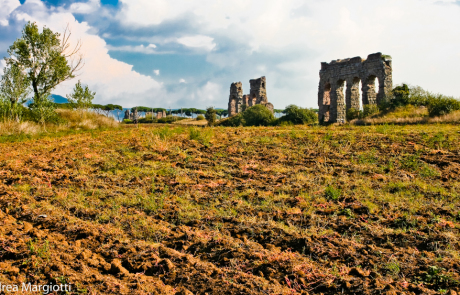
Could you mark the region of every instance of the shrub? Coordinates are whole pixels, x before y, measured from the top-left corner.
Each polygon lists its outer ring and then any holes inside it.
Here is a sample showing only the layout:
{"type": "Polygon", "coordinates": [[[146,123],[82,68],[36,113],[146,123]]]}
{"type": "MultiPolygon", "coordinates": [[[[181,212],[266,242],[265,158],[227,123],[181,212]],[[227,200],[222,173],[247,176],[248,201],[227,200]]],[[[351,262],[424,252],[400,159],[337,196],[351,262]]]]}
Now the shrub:
{"type": "Polygon", "coordinates": [[[330,200],[338,200],[341,194],[341,190],[339,189],[337,189],[332,186],[328,186],[325,191],[325,197],[330,200]]]}
{"type": "Polygon", "coordinates": [[[224,126],[232,127],[241,126],[268,126],[273,124],[277,122],[272,112],[267,108],[263,105],[256,105],[248,108],[244,111],[226,119],[220,121],[217,125],[224,126]]]}
{"type": "Polygon", "coordinates": [[[376,105],[364,105],[362,114],[363,118],[368,117],[372,115],[377,114],[379,111],[379,107],[376,105]]]}
{"type": "Polygon", "coordinates": [[[215,111],[214,107],[207,107],[205,115],[206,120],[208,121],[208,125],[211,126],[215,125],[217,119],[216,110],[215,111]]]}
{"type": "Polygon", "coordinates": [[[245,126],[245,121],[243,117],[242,113],[240,113],[236,115],[219,121],[218,125],[220,126],[233,127],[241,126],[245,126]]]}
{"type": "Polygon", "coordinates": [[[361,111],[354,108],[351,108],[346,111],[346,117],[347,121],[349,121],[360,118],[362,116],[362,112],[361,111]]]}
{"type": "Polygon", "coordinates": [[[318,117],[315,111],[311,109],[303,108],[299,107],[295,105],[290,105],[282,112],[286,114],[279,120],[280,123],[284,121],[285,122],[290,122],[294,124],[307,124],[316,122],[318,119],[318,117]]]}
{"type": "Polygon", "coordinates": [[[204,116],[200,114],[200,116],[199,114],[196,118],[197,121],[205,120],[205,117],[204,116]]]}
{"type": "Polygon", "coordinates": [[[156,123],[158,120],[155,118],[147,117],[143,117],[145,118],[141,118],[137,121],[140,123],[145,123],[143,124],[150,123],[156,123]]]}
{"type": "Polygon", "coordinates": [[[429,116],[432,117],[438,116],[445,115],[457,110],[460,110],[460,101],[455,99],[452,97],[448,97],[441,95],[432,95],[430,94],[428,99],[428,103],[427,105],[429,116]]]}
{"type": "Polygon", "coordinates": [[[164,117],[157,120],[157,123],[171,123],[181,120],[185,119],[185,118],[174,116],[166,116],[168,117],[164,117]]]}
{"type": "Polygon", "coordinates": [[[273,122],[275,121],[275,118],[273,114],[269,109],[262,105],[256,105],[249,108],[248,109],[241,113],[243,117],[244,121],[244,126],[268,126],[273,122]]]}

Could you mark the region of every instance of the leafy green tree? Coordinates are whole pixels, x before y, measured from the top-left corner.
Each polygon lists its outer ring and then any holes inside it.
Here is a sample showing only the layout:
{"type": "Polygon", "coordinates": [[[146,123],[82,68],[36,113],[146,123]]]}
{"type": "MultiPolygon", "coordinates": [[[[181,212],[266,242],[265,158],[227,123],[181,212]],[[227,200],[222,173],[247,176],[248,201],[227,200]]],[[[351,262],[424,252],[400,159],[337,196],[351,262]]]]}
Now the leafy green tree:
{"type": "Polygon", "coordinates": [[[80,41],[74,49],[70,49],[69,39],[71,34],[67,27],[61,39],[59,33],[54,33],[51,29],[44,27],[41,33],[36,23],[28,22],[22,32],[22,37],[16,40],[8,50],[9,57],[5,59],[7,64],[11,66],[16,66],[22,69],[26,72],[34,94],[34,110],[42,122],[46,118],[51,110],[52,101],[48,98],[52,90],[60,83],[74,77],[75,72],[82,68],[83,64],[82,60],[82,56],[78,54],[81,47],[80,41]],[[48,114],[38,114],[38,112],[43,111],[48,114]]]}
{"type": "Polygon", "coordinates": [[[31,104],[29,106],[31,113],[33,119],[38,122],[45,126],[45,123],[56,117],[55,108],[56,110],[56,105],[49,95],[48,96],[44,96],[39,100],[35,101],[31,104]]]}
{"type": "Polygon", "coordinates": [[[20,118],[20,114],[22,109],[23,109],[22,105],[28,100],[27,97],[30,92],[30,84],[27,76],[23,69],[19,65],[10,63],[4,70],[3,76],[1,80],[0,91],[1,95],[6,99],[2,105],[5,113],[9,113],[8,117],[17,121],[18,122],[20,118]]]}
{"type": "Polygon", "coordinates": [[[89,108],[92,104],[92,100],[93,100],[96,93],[97,92],[91,92],[86,84],[85,89],[81,84],[80,79],[75,86],[74,90],[73,88],[73,93],[69,95],[66,95],[68,101],[76,106],[76,108],[81,110],[89,108]]]}
{"type": "Polygon", "coordinates": [[[244,127],[245,126],[267,126],[271,124],[275,119],[273,114],[268,108],[263,105],[256,105],[251,107],[250,107],[242,113],[245,123],[244,127]]]}
{"type": "Polygon", "coordinates": [[[209,126],[213,126],[216,122],[217,118],[216,117],[216,110],[211,106],[212,107],[207,107],[205,117],[207,121],[209,126]]]}
{"type": "Polygon", "coordinates": [[[307,124],[316,122],[318,118],[317,114],[313,110],[305,108],[302,108],[295,105],[290,105],[282,112],[286,115],[282,117],[282,121],[288,121],[293,123],[294,124],[307,124]]]}

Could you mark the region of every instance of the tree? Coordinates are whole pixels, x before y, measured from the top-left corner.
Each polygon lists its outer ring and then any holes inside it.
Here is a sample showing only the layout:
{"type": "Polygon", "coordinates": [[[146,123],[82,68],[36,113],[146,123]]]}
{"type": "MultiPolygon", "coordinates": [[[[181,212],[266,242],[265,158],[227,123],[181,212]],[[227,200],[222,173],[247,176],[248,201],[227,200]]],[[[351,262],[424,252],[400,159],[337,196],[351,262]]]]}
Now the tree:
{"type": "Polygon", "coordinates": [[[211,106],[212,107],[207,107],[205,117],[207,121],[209,126],[213,126],[215,124],[216,120],[216,110],[211,106]]]}
{"type": "Polygon", "coordinates": [[[75,86],[75,87],[72,94],[66,96],[69,102],[70,103],[75,104],[76,108],[81,110],[89,108],[92,104],[92,100],[93,100],[96,93],[97,92],[91,92],[88,87],[89,86],[82,87],[80,80],[79,80],[75,86]]]}
{"type": "Polygon", "coordinates": [[[293,123],[294,124],[305,124],[312,123],[316,122],[318,117],[316,113],[312,109],[302,108],[295,105],[290,105],[282,112],[286,115],[280,119],[284,119],[281,121],[288,121],[293,123]]]}
{"type": "MultiPolygon", "coordinates": [[[[31,84],[34,95],[34,101],[35,111],[39,112],[41,110],[49,112],[48,108],[52,102],[49,98],[50,93],[56,86],[62,82],[75,77],[75,73],[82,68],[83,64],[82,56],[78,54],[82,44],[78,42],[74,49],[69,50],[70,46],[69,41],[71,34],[67,26],[61,39],[59,33],[54,33],[51,29],[44,27],[41,34],[36,23],[28,22],[22,32],[22,37],[16,40],[8,50],[10,57],[5,58],[7,65],[11,66],[15,65],[27,72],[28,79],[31,84]]],[[[46,116],[38,114],[42,121],[46,116]]]]}
{"type": "Polygon", "coordinates": [[[242,115],[244,119],[245,125],[243,126],[267,126],[271,124],[275,119],[273,114],[268,108],[261,104],[250,107],[242,113],[242,115]]]}
{"type": "Polygon", "coordinates": [[[23,69],[16,64],[9,64],[4,70],[4,74],[1,80],[0,92],[5,99],[8,99],[4,103],[5,111],[9,113],[10,118],[19,121],[20,112],[23,103],[25,103],[30,92],[30,84],[26,74],[23,69]]]}

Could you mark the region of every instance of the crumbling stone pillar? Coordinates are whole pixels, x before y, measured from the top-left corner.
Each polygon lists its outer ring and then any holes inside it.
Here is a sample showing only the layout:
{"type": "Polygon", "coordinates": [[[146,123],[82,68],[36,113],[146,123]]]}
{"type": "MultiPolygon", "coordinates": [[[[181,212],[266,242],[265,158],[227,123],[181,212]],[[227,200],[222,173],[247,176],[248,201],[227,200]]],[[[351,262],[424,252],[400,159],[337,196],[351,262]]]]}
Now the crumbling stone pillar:
{"type": "Polygon", "coordinates": [[[336,109],[337,113],[336,122],[340,122],[341,123],[345,122],[346,118],[346,108],[344,92],[345,81],[343,80],[339,80],[336,84],[336,99],[337,97],[336,105],[336,109]]]}
{"type": "Polygon", "coordinates": [[[137,108],[136,107],[133,111],[133,121],[134,123],[138,123],[138,119],[139,119],[137,108]]]}
{"type": "Polygon", "coordinates": [[[242,83],[240,82],[231,83],[229,101],[228,110],[229,116],[231,116],[235,115],[239,112],[240,112],[242,107],[243,101],[243,94],[242,83]]]}
{"type": "Polygon", "coordinates": [[[361,89],[359,87],[360,79],[356,77],[355,76],[352,80],[348,80],[347,93],[347,102],[346,100],[347,105],[347,109],[352,108],[359,110],[360,108],[360,98],[361,100],[360,93],[361,89]]]}
{"type": "Polygon", "coordinates": [[[263,77],[256,79],[251,79],[250,82],[250,97],[254,99],[255,97],[255,104],[260,104],[269,102],[267,96],[266,91],[266,79],[263,75],[263,77]]]}
{"type": "Polygon", "coordinates": [[[129,120],[130,118],[130,111],[128,110],[125,111],[124,120],[129,120]]]}
{"type": "Polygon", "coordinates": [[[266,80],[265,76],[260,78],[250,80],[250,94],[243,95],[242,84],[241,82],[232,83],[230,89],[230,94],[228,106],[228,110],[229,116],[233,116],[240,112],[244,111],[246,108],[251,107],[257,104],[261,104],[265,106],[273,112],[274,108],[273,104],[269,103],[267,98],[266,89],[266,80]]]}

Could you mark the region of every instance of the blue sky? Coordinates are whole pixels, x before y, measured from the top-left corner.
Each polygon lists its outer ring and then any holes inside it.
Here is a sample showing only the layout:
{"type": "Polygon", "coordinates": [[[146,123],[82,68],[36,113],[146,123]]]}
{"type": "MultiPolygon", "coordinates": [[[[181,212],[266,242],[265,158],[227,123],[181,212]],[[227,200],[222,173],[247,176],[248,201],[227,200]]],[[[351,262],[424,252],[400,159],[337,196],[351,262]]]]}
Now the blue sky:
{"type": "Polygon", "coordinates": [[[447,0],[385,0],[379,1],[357,0],[244,0],[225,1],[217,0],[93,0],[71,1],[67,0],[0,0],[0,54],[6,57],[8,48],[19,35],[25,23],[30,20],[61,33],[68,23],[72,31],[72,44],[81,39],[85,65],[78,78],[64,83],[53,92],[62,95],[69,93],[78,79],[96,92],[96,103],[116,103],[128,107],[143,105],[155,107],[227,107],[230,83],[241,80],[245,94],[249,92],[249,79],[266,76],[268,100],[280,109],[292,103],[306,107],[317,107],[318,72],[321,62],[357,56],[366,57],[369,53],[380,52],[393,56],[394,84],[403,82],[421,86],[427,90],[460,97],[460,89],[457,85],[457,79],[460,75],[460,17],[460,2],[447,0]]]}

